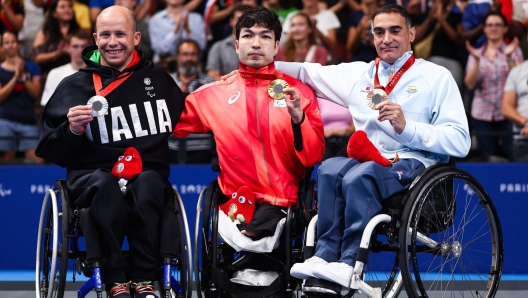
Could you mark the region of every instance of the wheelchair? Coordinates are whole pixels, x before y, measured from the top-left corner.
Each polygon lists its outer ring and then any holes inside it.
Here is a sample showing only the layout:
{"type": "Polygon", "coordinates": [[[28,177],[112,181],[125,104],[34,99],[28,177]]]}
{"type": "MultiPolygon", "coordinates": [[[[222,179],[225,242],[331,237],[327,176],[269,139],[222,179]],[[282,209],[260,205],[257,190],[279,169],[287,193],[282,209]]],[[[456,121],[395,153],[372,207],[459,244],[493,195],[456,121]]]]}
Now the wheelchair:
{"type": "MultiPolygon", "coordinates": [[[[73,201],[68,192],[65,180],[57,180],[53,188],[48,190],[43,201],[39,223],[36,256],[36,277],[35,282],[36,296],[42,298],[60,298],[64,297],[69,260],[74,260],[72,280],[75,284],[77,274],[82,274],[88,278],[87,282],[78,289],[77,294],[79,298],[84,297],[94,288],[98,298],[103,297],[103,286],[100,269],[96,267],[88,268],[86,261],[86,252],[79,250],[79,239],[82,235],[79,219],[79,210],[72,208],[73,201]]],[[[182,200],[178,193],[174,191],[173,199],[170,204],[178,215],[178,226],[173,228],[183,231],[178,244],[180,255],[173,259],[167,258],[163,259],[163,267],[156,273],[159,277],[159,290],[162,297],[166,298],[173,297],[190,298],[192,294],[192,270],[190,238],[186,215],[182,200]]],[[[128,251],[124,251],[125,257],[128,251]]]]}
{"type": "MultiPolygon", "coordinates": [[[[504,252],[502,232],[497,212],[488,194],[477,180],[468,173],[450,164],[437,164],[426,169],[415,179],[408,190],[395,194],[382,202],[382,212],[371,219],[363,233],[351,280],[349,293],[341,293],[341,286],[327,281],[316,279],[309,279],[304,282],[302,297],[349,297],[363,295],[370,297],[397,297],[403,287],[409,298],[426,297],[476,297],[489,298],[494,297],[498,288],[502,272],[504,252]]],[[[316,229],[317,215],[315,215],[308,228],[306,239],[305,258],[313,256],[316,239],[316,229]]]]}
{"type": "Polygon", "coordinates": [[[193,257],[197,294],[201,298],[203,294],[206,298],[221,297],[241,297],[245,298],[262,297],[296,297],[295,291],[301,281],[290,276],[289,272],[293,263],[303,261],[303,237],[308,221],[311,216],[307,213],[308,209],[304,205],[313,188],[313,184],[310,180],[311,169],[307,169],[307,177],[300,182],[298,204],[288,208],[283,230],[279,242],[284,244],[282,249],[276,249],[268,253],[253,253],[244,251],[240,257],[232,247],[220,239],[218,230],[219,220],[219,206],[222,202],[223,195],[216,180],[212,181],[209,186],[201,192],[197,204],[197,213],[195,225],[194,253],[193,257]],[[260,263],[264,262],[274,265],[279,276],[268,286],[251,286],[233,282],[229,279],[236,271],[260,258],[260,263]],[[198,247],[201,247],[201,257],[198,256],[198,247]],[[200,268],[199,259],[202,263],[200,268]]]}

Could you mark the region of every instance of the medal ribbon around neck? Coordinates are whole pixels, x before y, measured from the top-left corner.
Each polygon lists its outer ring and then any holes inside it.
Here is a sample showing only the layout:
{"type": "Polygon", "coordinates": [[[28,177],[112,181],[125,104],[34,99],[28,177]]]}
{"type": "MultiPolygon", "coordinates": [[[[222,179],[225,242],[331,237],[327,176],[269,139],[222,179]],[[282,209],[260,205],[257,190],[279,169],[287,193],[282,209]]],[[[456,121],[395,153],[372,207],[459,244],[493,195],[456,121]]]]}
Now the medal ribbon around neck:
{"type": "Polygon", "coordinates": [[[101,76],[99,74],[93,73],[93,78],[95,91],[97,96],[98,95],[104,97],[109,94],[125,81],[127,79],[131,76],[133,72],[126,72],[128,73],[123,73],[119,75],[117,79],[111,82],[110,84],[103,88],[101,76]]]}
{"type": "Polygon", "coordinates": [[[415,57],[413,53],[407,60],[404,64],[394,75],[391,81],[384,87],[380,85],[378,74],[378,69],[381,58],[378,56],[375,60],[376,71],[374,77],[374,88],[384,90],[387,94],[387,96],[391,92],[402,76],[414,63],[415,61],[415,57]]]}

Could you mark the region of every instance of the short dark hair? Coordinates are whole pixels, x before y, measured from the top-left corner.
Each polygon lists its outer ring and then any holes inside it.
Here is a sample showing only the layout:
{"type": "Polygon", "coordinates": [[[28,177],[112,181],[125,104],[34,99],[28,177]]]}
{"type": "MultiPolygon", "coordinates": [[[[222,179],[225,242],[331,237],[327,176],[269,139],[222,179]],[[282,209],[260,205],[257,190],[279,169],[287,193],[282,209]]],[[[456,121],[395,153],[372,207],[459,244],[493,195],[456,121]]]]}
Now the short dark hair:
{"type": "Polygon", "coordinates": [[[248,9],[252,8],[251,7],[247,5],[237,4],[231,13],[229,18],[232,20],[237,12],[242,12],[242,13],[248,9]]]}
{"type": "Polygon", "coordinates": [[[178,44],[176,48],[176,55],[178,55],[179,54],[181,45],[185,43],[190,43],[194,45],[198,51],[198,56],[201,57],[201,49],[197,41],[196,41],[192,39],[182,39],[178,44]]]}
{"type": "Polygon", "coordinates": [[[255,8],[250,8],[244,11],[238,20],[235,26],[235,35],[236,40],[238,40],[242,28],[250,28],[256,25],[261,26],[274,31],[275,35],[275,41],[279,40],[281,36],[282,31],[282,27],[279,19],[277,14],[263,7],[260,6],[255,8]]]}
{"type": "Polygon", "coordinates": [[[489,11],[485,16],[482,22],[482,23],[484,26],[487,20],[490,16],[496,16],[500,17],[503,22],[503,25],[508,25],[508,23],[507,19],[501,12],[497,11],[489,11]]]}
{"type": "Polygon", "coordinates": [[[413,26],[410,14],[409,13],[405,8],[399,5],[395,4],[390,4],[383,6],[376,11],[373,15],[373,19],[379,14],[389,14],[393,13],[398,14],[404,17],[407,28],[409,29],[413,26]]]}
{"type": "Polygon", "coordinates": [[[77,29],[77,30],[67,35],[66,42],[68,42],[69,43],[74,36],[75,38],[88,41],[90,43],[92,43],[93,39],[93,36],[89,34],[88,33],[86,30],[81,29],[77,29]]]}

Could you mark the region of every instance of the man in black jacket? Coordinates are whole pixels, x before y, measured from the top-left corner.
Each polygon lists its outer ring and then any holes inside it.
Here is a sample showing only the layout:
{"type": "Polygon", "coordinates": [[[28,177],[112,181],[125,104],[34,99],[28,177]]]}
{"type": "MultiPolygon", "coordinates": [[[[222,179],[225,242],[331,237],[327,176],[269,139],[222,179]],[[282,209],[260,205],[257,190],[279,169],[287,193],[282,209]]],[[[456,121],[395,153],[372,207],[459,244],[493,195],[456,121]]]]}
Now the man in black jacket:
{"type": "Polygon", "coordinates": [[[41,138],[36,152],[38,156],[67,169],[68,186],[77,206],[81,209],[81,225],[86,238],[88,263],[101,263],[103,280],[111,297],[130,297],[129,286],[134,289],[137,297],[155,297],[152,282],[155,278],[154,270],[161,264],[161,257],[174,257],[176,253],[174,244],[180,231],[170,229],[161,236],[159,231],[161,226],[175,227],[172,223],[176,218],[168,205],[172,192],[167,179],[169,175],[169,152],[167,139],[179,119],[183,106],[184,96],[171,77],[160,68],[154,67],[151,61],[144,60],[134,48],[140,41],[141,35],[136,30],[134,15],[127,9],[117,5],[104,10],[97,19],[95,37],[96,45],[83,49],[83,57],[87,66],[61,82],[45,108],[40,122],[41,138]],[[117,180],[110,172],[117,160],[129,146],[137,149],[143,162],[143,172],[128,182],[125,196],[121,193],[117,180]],[[127,230],[132,262],[128,265],[120,249],[127,230]]]}

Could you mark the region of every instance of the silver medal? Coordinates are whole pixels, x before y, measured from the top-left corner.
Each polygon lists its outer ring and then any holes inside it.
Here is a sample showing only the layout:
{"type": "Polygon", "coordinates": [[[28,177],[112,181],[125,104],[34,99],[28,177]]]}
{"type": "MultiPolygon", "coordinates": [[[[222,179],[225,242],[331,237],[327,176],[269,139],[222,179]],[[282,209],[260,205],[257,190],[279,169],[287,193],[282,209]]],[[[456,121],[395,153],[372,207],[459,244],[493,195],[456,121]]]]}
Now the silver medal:
{"type": "Polygon", "coordinates": [[[107,114],[108,112],[108,104],[107,99],[102,96],[96,95],[92,97],[91,97],[87,103],[87,105],[91,105],[92,107],[92,116],[95,117],[99,117],[107,114]]]}

